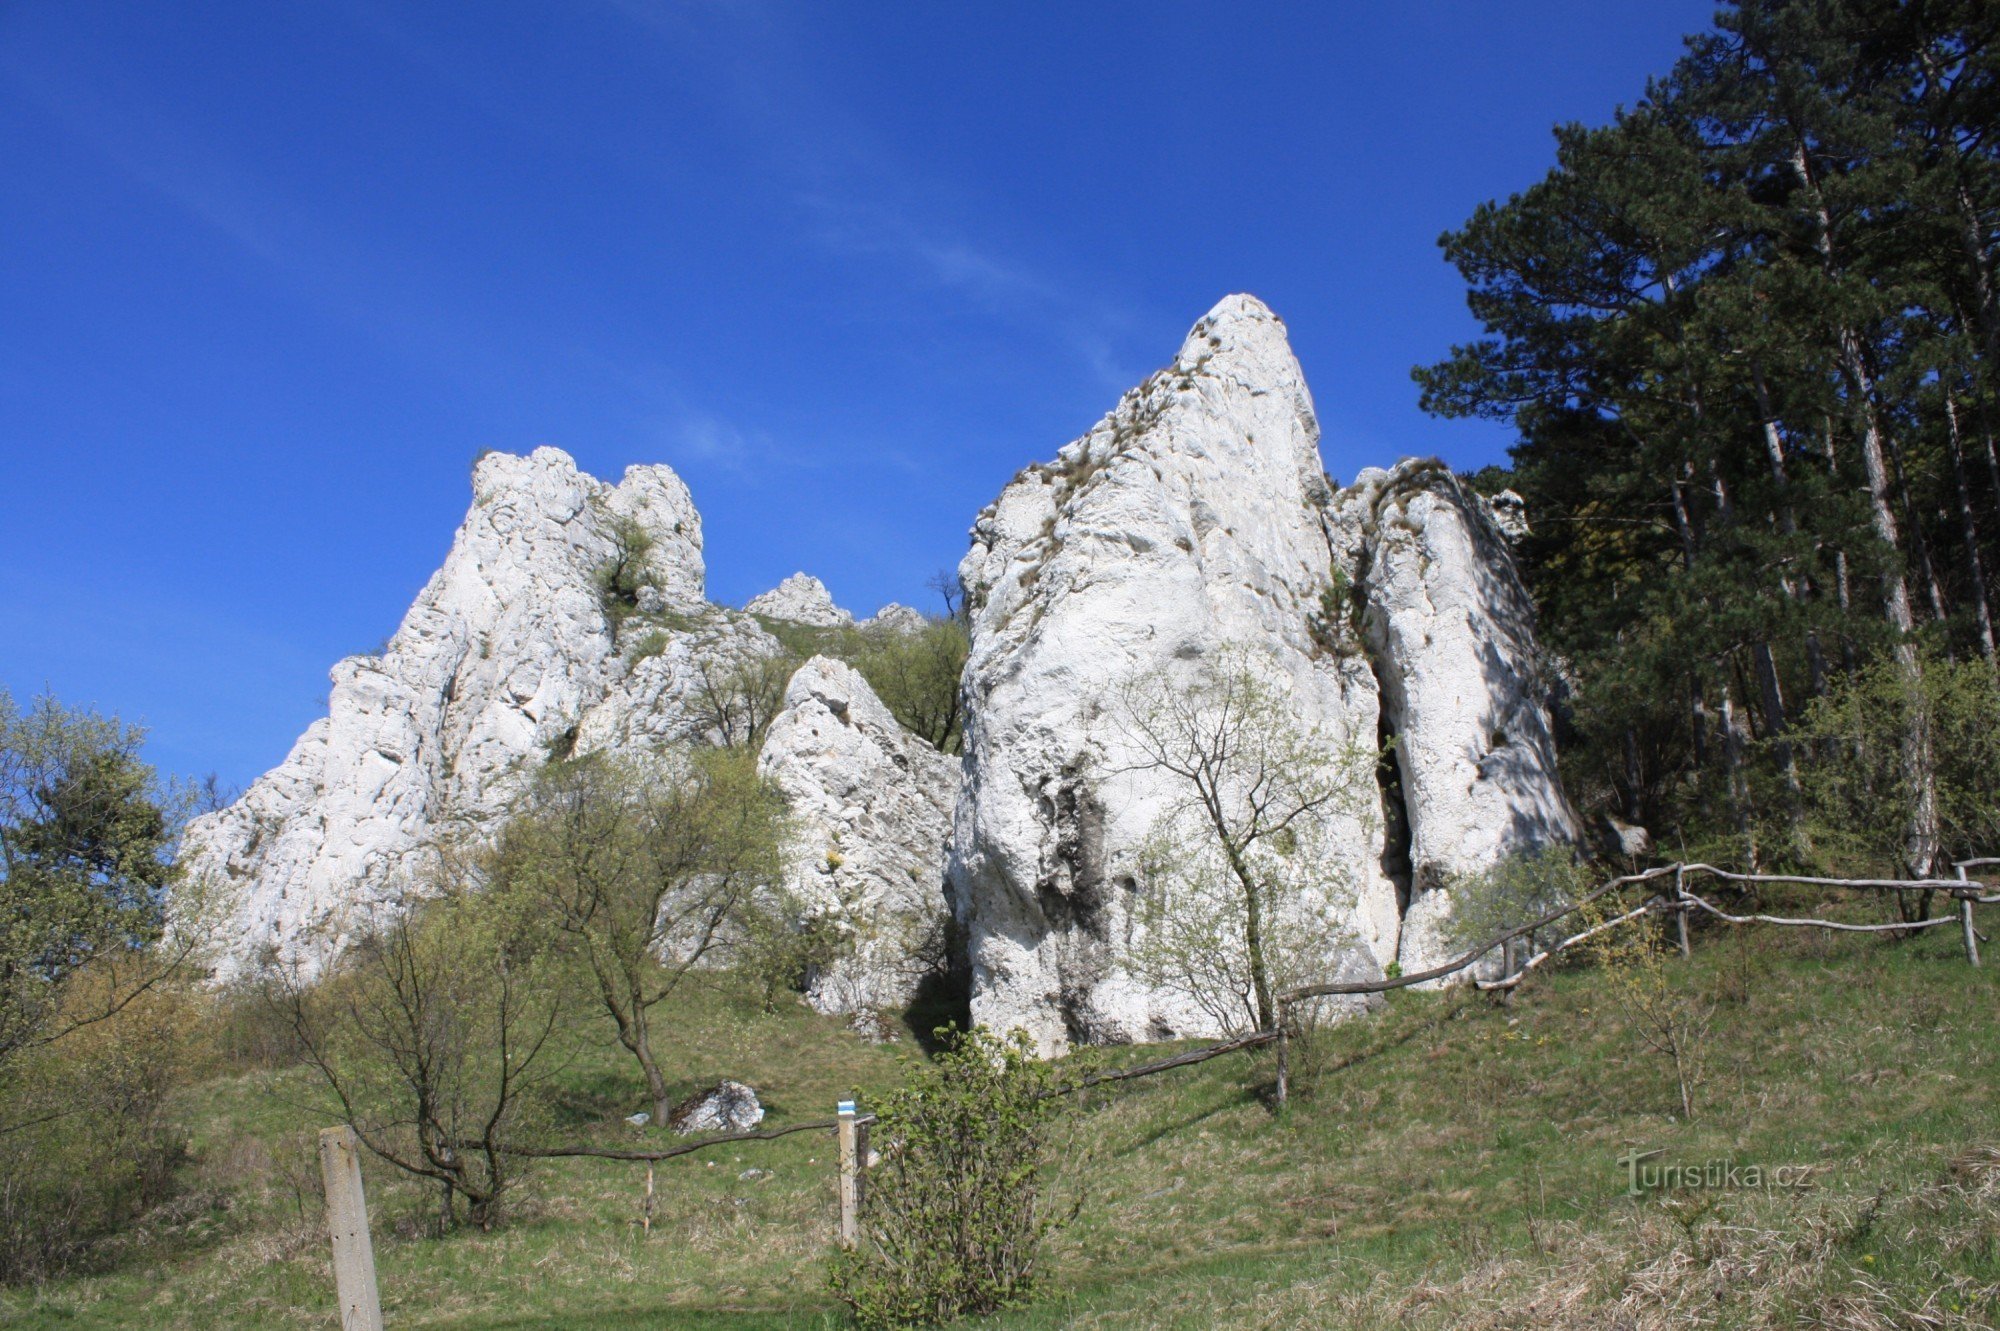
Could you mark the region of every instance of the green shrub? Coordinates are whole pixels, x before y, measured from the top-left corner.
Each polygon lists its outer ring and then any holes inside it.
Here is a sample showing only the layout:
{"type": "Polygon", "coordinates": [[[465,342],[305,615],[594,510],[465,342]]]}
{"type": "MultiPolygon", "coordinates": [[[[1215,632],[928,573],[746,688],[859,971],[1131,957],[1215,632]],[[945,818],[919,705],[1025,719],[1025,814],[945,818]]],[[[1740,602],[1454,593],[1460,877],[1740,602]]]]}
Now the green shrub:
{"type": "Polygon", "coordinates": [[[1308,634],[1320,649],[1337,656],[1352,655],[1360,649],[1365,611],[1365,597],[1345,568],[1335,562],[1329,583],[1322,588],[1318,601],[1318,609],[1307,614],[1308,634]]]}
{"type": "Polygon", "coordinates": [[[609,522],[609,531],[614,543],[614,557],[596,570],[595,580],[605,614],[615,629],[637,611],[640,590],[653,584],[654,577],[647,559],[655,543],[652,537],[637,521],[619,516],[609,522]]]}
{"type": "MultiPolygon", "coordinates": [[[[1603,877],[1573,846],[1552,845],[1512,854],[1481,872],[1451,876],[1448,884],[1453,908],[1446,935],[1454,949],[1467,949],[1578,900],[1603,881],[1603,877]]],[[[1546,939],[1537,934],[1515,942],[1512,953],[1524,958],[1546,939]]],[[[1565,918],[1550,925],[1546,932],[1558,937],[1578,929],[1578,920],[1565,918]]]]}
{"type": "MultiPolygon", "coordinates": [[[[884,626],[807,626],[757,615],[757,622],[780,641],[783,652],[776,660],[784,666],[776,684],[779,696],[794,667],[817,654],[839,660],[855,668],[901,725],[945,753],[959,752],[962,742],[960,682],[970,645],[965,621],[957,617],[929,618],[922,628],[907,630],[884,626]]],[[[735,672],[755,681],[759,670],[768,675],[771,665],[753,663],[735,672]]]]}
{"type": "Polygon", "coordinates": [[[861,1212],[863,1240],[859,1249],[834,1257],[828,1284],[864,1328],[934,1325],[1025,1303],[1032,1293],[1045,1239],[1076,1215],[1082,1192],[1059,1186],[1056,1165],[1069,1159],[1072,1179],[1083,1178],[1073,1158],[1079,1119],[1074,1066],[1039,1060],[1025,1034],[1004,1041],[977,1027],[947,1042],[937,1059],[884,1101],[873,1131],[883,1160],[870,1174],[861,1212]]]}
{"type": "Polygon", "coordinates": [[[1804,858],[1813,868],[1838,872],[1907,872],[1907,839],[1915,814],[1927,795],[1932,806],[1940,867],[1956,859],[1995,854],[2000,842],[2000,693],[1992,665],[1979,657],[1953,662],[1926,655],[1916,680],[1892,657],[1842,679],[1809,707],[1791,739],[1806,760],[1801,765],[1809,849],[1804,858]],[[1928,736],[1932,787],[1922,792],[1905,763],[1904,736],[1914,732],[1928,736]]]}
{"type": "MultiPolygon", "coordinates": [[[[197,1005],[180,994],[156,992],[126,1005],[114,1017],[76,1030],[56,1047],[44,1046],[11,1061],[0,1090],[0,1246],[0,1284],[43,1281],[92,1263],[116,1236],[173,1195],[185,1151],[186,1128],[169,1113],[169,1097],[181,1082],[192,1050],[197,1005]]],[[[87,988],[99,979],[86,973],[78,981],[87,988]]]]}
{"type": "Polygon", "coordinates": [[[965,624],[957,618],[934,618],[915,631],[880,629],[870,634],[851,662],[900,723],[944,753],[957,753],[962,746],[961,678],[970,647],[965,624]]]}

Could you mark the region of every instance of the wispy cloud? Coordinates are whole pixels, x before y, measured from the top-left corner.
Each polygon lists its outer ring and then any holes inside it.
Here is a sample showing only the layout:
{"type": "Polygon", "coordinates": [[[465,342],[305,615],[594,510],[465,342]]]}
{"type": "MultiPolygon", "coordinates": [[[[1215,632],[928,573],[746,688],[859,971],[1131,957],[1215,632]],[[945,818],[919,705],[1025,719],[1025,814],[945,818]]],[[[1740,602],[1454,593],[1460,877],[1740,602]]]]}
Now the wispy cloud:
{"type": "Polygon", "coordinates": [[[387,253],[358,245],[314,208],[266,188],[175,123],[171,115],[130,88],[102,88],[76,67],[27,61],[0,53],[0,84],[145,191],[226,240],[289,295],[320,315],[360,332],[395,357],[425,374],[475,382],[475,368],[490,365],[492,345],[479,320],[425,297],[419,269],[387,253]]]}
{"type": "Polygon", "coordinates": [[[812,234],[824,247],[842,254],[895,258],[920,280],[964,293],[982,305],[1001,313],[1046,309],[1067,303],[1063,289],[1026,263],[1004,257],[960,235],[927,227],[912,211],[873,200],[813,191],[799,194],[800,204],[815,221],[812,234]]]}
{"type": "Polygon", "coordinates": [[[1113,347],[1144,322],[1132,311],[1074,278],[1056,274],[963,217],[973,209],[959,184],[907,160],[818,79],[801,37],[770,6],[757,0],[606,0],[613,8],[654,36],[766,159],[767,169],[790,188],[804,237],[836,256],[884,261],[927,299],[950,292],[989,317],[1026,327],[1069,347],[1087,372],[1119,391],[1150,367],[1118,363],[1113,347]]]}
{"type": "Polygon", "coordinates": [[[704,410],[684,408],[662,419],[656,430],[670,457],[703,465],[712,470],[726,472],[738,481],[752,483],[781,463],[792,469],[806,464],[805,459],[791,455],[766,433],[746,428],[704,410]]]}

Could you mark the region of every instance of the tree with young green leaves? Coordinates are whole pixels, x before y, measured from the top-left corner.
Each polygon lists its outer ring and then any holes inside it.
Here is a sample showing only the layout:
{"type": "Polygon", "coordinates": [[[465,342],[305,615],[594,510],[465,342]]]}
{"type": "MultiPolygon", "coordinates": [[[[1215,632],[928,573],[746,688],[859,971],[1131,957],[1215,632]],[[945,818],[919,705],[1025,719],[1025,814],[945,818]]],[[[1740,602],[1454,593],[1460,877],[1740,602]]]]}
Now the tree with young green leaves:
{"type": "Polygon", "coordinates": [[[0,690],[0,1080],[16,1056],[113,1016],[140,996],[190,969],[204,940],[195,885],[183,885],[173,861],[183,799],[165,788],[140,756],[143,733],[114,719],[66,707],[46,696],[24,710],[0,690]]]}
{"type": "Polygon", "coordinates": [[[642,1072],[655,1121],[664,1123],[673,1107],[669,1076],[656,1047],[655,1012],[695,969],[744,937],[744,916],[762,908],[757,894],[774,889],[782,876],[783,800],[755,771],[753,760],[741,750],[723,749],[624,759],[601,753],[550,765],[537,775],[501,836],[491,869],[495,888],[529,901],[581,968],[586,986],[642,1072]]]}
{"type": "Polygon", "coordinates": [[[962,746],[963,715],[960,682],[969,649],[968,628],[959,617],[927,618],[921,627],[907,629],[891,626],[875,630],[851,661],[899,723],[943,753],[957,753],[962,746]]]}
{"type": "Polygon", "coordinates": [[[1295,711],[1277,665],[1253,648],[1226,647],[1176,680],[1135,679],[1119,699],[1117,725],[1135,755],[1132,768],[1167,776],[1178,795],[1153,827],[1145,855],[1147,895],[1135,957],[1154,983],[1179,991],[1226,1030],[1274,1030],[1279,1019],[1276,995],[1288,986],[1321,977],[1349,940],[1344,931],[1353,892],[1349,871],[1334,850],[1341,821],[1368,818],[1378,797],[1374,781],[1377,753],[1325,734],[1295,711]]]}
{"type": "Polygon", "coordinates": [[[512,884],[493,882],[488,856],[448,847],[433,847],[395,892],[373,903],[356,938],[325,975],[311,976],[278,961],[260,975],[259,994],[327,1092],[328,1107],[374,1154],[403,1172],[439,1186],[438,1234],[455,1226],[462,1202],[468,1222],[485,1231],[501,1223],[508,1198],[521,1182],[527,1159],[512,1153],[544,1120],[553,1080],[573,1048],[572,985],[562,950],[538,899],[512,884]]]}

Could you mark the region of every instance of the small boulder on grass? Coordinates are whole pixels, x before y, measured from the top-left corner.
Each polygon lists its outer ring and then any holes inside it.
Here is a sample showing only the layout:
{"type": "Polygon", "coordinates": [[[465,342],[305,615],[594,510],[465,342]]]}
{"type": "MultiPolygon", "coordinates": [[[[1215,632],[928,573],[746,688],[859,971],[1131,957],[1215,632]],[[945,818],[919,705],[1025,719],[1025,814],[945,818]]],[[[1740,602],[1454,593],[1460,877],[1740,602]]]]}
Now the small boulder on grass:
{"type": "Polygon", "coordinates": [[[764,1111],[753,1088],[737,1081],[725,1079],[714,1086],[691,1095],[674,1108],[667,1121],[675,1132],[685,1135],[707,1132],[747,1131],[755,1127],[764,1118],[764,1111]]]}

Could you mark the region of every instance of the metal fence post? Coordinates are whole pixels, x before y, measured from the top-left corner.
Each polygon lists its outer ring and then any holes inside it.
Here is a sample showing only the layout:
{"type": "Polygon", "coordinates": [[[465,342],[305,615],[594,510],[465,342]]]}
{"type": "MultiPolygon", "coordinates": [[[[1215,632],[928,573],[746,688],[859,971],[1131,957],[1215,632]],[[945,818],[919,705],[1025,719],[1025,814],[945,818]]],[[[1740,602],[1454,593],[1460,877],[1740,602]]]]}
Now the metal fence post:
{"type": "Polygon", "coordinates": [[[362,1183],[357,1138],[351,1126],[343,1125],[320,1131],[319,1154],[326,1195],[328,1225],[331,1236],[342,1331],[382,1331],[383,1325],[362,1183]]]}

